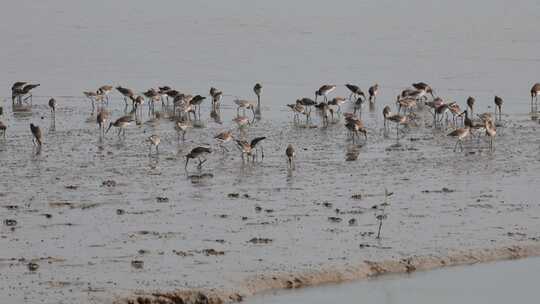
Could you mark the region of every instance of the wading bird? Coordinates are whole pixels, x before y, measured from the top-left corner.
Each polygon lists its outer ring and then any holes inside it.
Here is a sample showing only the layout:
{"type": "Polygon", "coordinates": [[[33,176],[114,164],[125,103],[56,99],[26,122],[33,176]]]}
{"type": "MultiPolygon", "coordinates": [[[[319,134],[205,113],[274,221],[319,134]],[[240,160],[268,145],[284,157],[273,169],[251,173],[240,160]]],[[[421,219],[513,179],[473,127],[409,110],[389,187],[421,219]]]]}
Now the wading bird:
{"type": "Polygon", "coordinates": [[[33,134],[33,144],[36,145],[41,146],[42,144],[42,134],[40,129],[39,126],[35,125],[31,123],[30,126],[31,133],[33,134]]]}
{"type": "Polygon", "coordinates": [[[48,102],[48,104],[52,114],[54,115],[55,113],[57,103],[55,99],[54,98],[50,98],[48,102]]]}
{"type": "Polygon", "coordinates": [[[209,148],[199,146],[197,147],[192,149],[190,153],[189,153],[185,156],[186,158],[185,169],[187,170],[188,163],[190,159],[198,159],[199,163],[197,167],[200,169],[202,166],[207,160],[205,156],[211,153],[211,149],[209,148]]]}
{"type": "Polygon", "coordinates": [[[462,141],[467,137],[470,135],[470,127],[468,126],[466,126],[462,128],[459,128],[449,133],[447,136],[456,137],[457,139],[455,146],[453,151],[455,152],[457,148],[458,145],[458,143],[461,148],[461,151],[463,151],[463,146],[462,141]]]}
{"type": "Polygon", "coordinates": [[[503,99],[501,97],[497,96],[495,96],[494,99],[495,107],[496,105],[495,111],[495,115],[497,118],[497,111],[498,113],[498,117],[499,121],[501,120],[502,112],[503,99]]]}
{"type": "Polygon", "coordinates": [[[378,94],[378,84],[376,84],[368,88],[369,100],[372,104],[373,103],[375,102],[377,94],[378,94]]]}
{"type": "Polygon", "coordinates": [[[287,159],[288,163],[288,167],[291,169],[294,169],[295,167],[294,161],[295,155],[295,151],[292,145],[293,144],[289,144],[285,152],[287,159]]]}
{"type": "Polygon", "coordinates": [[[323,96],[324,97],[324,101],[327,102],[327,94],[335,90],[336,86],[334,85],[327,85],[327,84],[322,86],[316,91],[315,92],[315,102],[317,101],[317,97],[319,96],[323,96]]]}
{"type": "Polygon", "coordinates": [[[114,126],[114,127],[118,128],[118,136],[122,135],[121,134],[125,137],[125,129],[134,121],[131,115],[127,115],[119,118],[113,123],[113,122],[110,123],[106,133],[114,126]]]}
{"type": "Polygon", "coordinates": [[[151,155],[153,145],[156,149],[156,154],[160,154],[159,153],[158,147],[160,143],[160,138],[158,135],[154,134],[149,137],[148,137],[147,141],[150,143],[149,154],[151,155]]]}

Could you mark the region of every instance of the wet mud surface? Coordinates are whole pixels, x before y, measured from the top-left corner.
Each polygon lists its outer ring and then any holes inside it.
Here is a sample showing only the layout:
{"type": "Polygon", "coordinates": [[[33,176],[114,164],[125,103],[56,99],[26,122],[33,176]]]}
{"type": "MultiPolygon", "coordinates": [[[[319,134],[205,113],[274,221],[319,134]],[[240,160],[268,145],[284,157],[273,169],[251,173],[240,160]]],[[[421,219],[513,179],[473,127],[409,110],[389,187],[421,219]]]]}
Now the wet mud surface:
{"type": "MultiPolygon", "coordinates": [[[[508,258],[507,248],[519,248],[517,257],[533,253],[522,248],[535,247],[540,237],[539,124],[528,115],[530,85],[537,81],[538,39],[529,34],[537,29],[538,11],[493,0],[487,14],[484,2],[414,3],[340,1],[336,10],[307,1],[242,1],[238,6],[207,1],[169,3],[167,8],[143,1],[113,1],[96,4],[58,0],[48,2],[18,1],[0,12],[0,35],[6,42],[0,75],[2,122],[7,125],[6,139],[0,138],[0,303],[107,303],[149,297],[159,291],[172,301],[180,295],[202,301],[238,300],[257,291],[274,288],[292,288],[344,278],[339,273],[374,262],[368,272],[386,267],[376,263],[398,261],[397,270],[408,269],[401,261],[416,256],[445,258],[460,250],[500,248],[508,258]],[[211,85],[224,90],[220,120],[210,116],[209,98],[203,103],[201,125],[188,131],[185,142],[178,142],[173,123],[166,118],[152,119],[145,113],[120,140],[112,129],[101,141],[89,103],[81,93],[105,84],[129,86],[139,93],[157,85],[169,85],[185,93],[205,95],[211,85]],[[503,120],[495,140],[495,151],[490,152],[485,138],[464,141],[464,152],[453,152],[455,140],[446,136],[447,131],[431,127],[432,115],[422,110],[397,144],[394,130],[383,136],[382,106],[394,104],[396,94],[416,81],[427,81],[439,96],[463,104],[470,94],[478,100],[475,113],[492,112],[494,94],[504,97],[503,120]],[[375,82],[381,86],[373,112],[365,105],[362,116],[368,132],[368,142],[352,143],[341,120],[322,129],[319,117],[313,116],[313,126],[295,125],[287,104],[313,93],[323,82],[339,86],[329,97],[349,95],[343,84],[358,83],[364,91],[375,82]],[[246,140],[264,135],[264,160],[244,165],[234,145],[228,145],[230,152],[221,153],[213,136],[228,129],[241,136],[232,120],[236,113],[233,98],[255,99],[252,89],[255,82],[263,83],[262,118],[244,131],[246,140]],[[31,111],[13,113],[9,93],[10,84],[17,80],[42,83],[35,91],[31,111]],[[214,150],[200,172],[193,162],[185,172],[185,154],[198,145],[210,146],[214,150]],[[39,154],[33,147],[29,123],[41,126],[44,144],[39,154]],[[293,143],[297,153],[296,170],[288,171],[284,148],[293,143]],[[148,136],[160,134],[159,156],[148,156],[148,136]],[[385,191],[393,193],[386,201],[381,239],[376,238],[385,191]],[[46,101],[52,96],[59,102],[54,121],[46,101]],[[301,275],[327,272],[326,279],[301,275]],[[410,19],[426,9],[421,23],[410,19]]],[[[120,96],[114,91],[109,109],[113,120],[125,114],[120,96]]]]}

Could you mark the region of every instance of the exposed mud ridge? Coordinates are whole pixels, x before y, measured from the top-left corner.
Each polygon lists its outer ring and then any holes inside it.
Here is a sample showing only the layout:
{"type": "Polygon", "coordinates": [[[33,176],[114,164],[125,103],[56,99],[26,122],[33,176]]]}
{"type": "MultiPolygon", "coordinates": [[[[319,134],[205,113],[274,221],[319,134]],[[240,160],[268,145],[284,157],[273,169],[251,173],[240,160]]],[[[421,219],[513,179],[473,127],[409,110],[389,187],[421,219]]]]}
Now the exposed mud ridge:
{"type": "Polygon", "coordinates": [[[215,292],[195,291],[176,291],[165,293],[157,292],[147,295],[142,295],[122,300],[114,304],[189,304],[217,304],[241,302],[244,298],[238,294],[227,294],[215,292]]]}
{"type": "Polygon", "coordinates": [[[114,304],[217,304],[242,302],[245,297],[273,290],[304,288],[333,283],[334,284],[369,278],[387,274],[396,274],[409,273],[417,271],[425,271],[445,267],[509,260],[536,256],[540,256],[540,244],[521,246],[511,246],[489,249],[477,249],[457,251],[445,256],[428,255],[424,256],[413,256],[397,260],[375,261],[363,261],[358,266],[336,267],[329,269],[298,274],[292,273],[284,273],[272,275],[260,275],[249,279],[240,287],[238,292],[193,290],[186,290],[163,293],[157,292],[146,295],[140,295],[121,300],[114,304]]]}

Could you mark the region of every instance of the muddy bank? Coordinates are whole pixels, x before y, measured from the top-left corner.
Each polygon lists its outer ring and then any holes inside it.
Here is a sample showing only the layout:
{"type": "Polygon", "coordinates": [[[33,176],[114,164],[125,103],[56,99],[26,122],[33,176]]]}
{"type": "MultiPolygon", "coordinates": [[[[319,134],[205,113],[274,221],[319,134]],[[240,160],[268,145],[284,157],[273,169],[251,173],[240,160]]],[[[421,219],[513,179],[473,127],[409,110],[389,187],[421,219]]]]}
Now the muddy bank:
{"type": "Polygon", "coordinates": [[[446,256],[429,255],[425,256],[413,256],[396,260],[372,261],[364,261],[358,264],[345,267],[335,267],[318,271],[297,273],[264,274],[248,279],[239,287],[237,292],[213,290],[189,290],[166,292],[142,293],[114,302],[120,304],[124,303],[129,304],[175,304],[179,303],[192,304],[216,304],[241,302],[247,297],[261,293],[275,290],[292,289],[317,286],[330,283],[334,284],[369,278],[387,274],[401,274],[419,271],[424,271],[453,266],[467,265],[540,256],[540,244],[529,244],[487,249],[476,249],[456,251],[450,253],[446,256]]]}

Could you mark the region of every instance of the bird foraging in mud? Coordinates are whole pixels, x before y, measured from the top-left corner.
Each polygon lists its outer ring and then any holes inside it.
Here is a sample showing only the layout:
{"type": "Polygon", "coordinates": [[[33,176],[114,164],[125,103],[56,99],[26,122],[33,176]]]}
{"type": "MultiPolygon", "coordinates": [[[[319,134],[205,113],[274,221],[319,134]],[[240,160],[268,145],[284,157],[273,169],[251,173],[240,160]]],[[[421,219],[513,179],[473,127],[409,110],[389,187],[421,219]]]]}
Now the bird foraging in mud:
{"type": "Polygon", "coordinates": [[[322,86],[317,90],[315,92],[315,102],[317,101],[317,97],[319,96],[323,96],[324,97],[324,101],[327,102],[327,94],[335,90],[336,86],[334,85],[329,85],[327,84],[322,86]]]}
{"type": "Polygon", "coordinates": [[[7,127],[1,120],[0,123],[0,132],[1,132],[3,137],[5,138],[6,136],[6,131],[7,127]]]}
{"type": "Polygon", "coordinates": [[[55,114],[56,107],[57,103],[55,99],[54,98],[50,98],[48,102],[48,104],[50,108],[52,114],[55,114]]]}
{"type": "Polygon", "coordinates": [[[32,122],[30,125],[30,129],[33,135],[33,144],[36,145],[36,144],[40,147],[42,144],[42,134],[40,129],[39,126],[35,125],[32,122]]]}
{"type": "Polygon", "coordinates": [[[99,127],[100,133],[100,135],[103,135],[105,130],[105,123],[108,118],[108,114],[106,111],[102,110],[97,114],[96,121],[99,127]]]}
{"type": "Polygon", "coordinates": [[[159,154],[159,149],[158,149],[160,142],[160,138],[158,135],[154,134],[149,137],[148,137],[147,141],[150,143],[149,154],[150,155],[151,155],[152,147],[154,146],[156,150],[156,154],[159,154]]]}
{"type": "Polygon", "coordinates": [[[110,123],[106,132],[107,134],[113,125],[114,127],[118,128],[118,137],[122,133],[123,136],[125,136],[125,129],[134,121],[131,115],[127,115],[119,118],[113,123],[113,122],[110,123]]]}
{"type": "Polygon", "coordinates": [[[461,151],[463,151],[463,146],[462,141],[467,137],[470,135],[470,127],[468,126],[463,127],[465,128],[459,128],[449,133],[447,136],[456,137],[457,139],[455,146],[453,151],[455,152],[458,146],[458,144],[461,148],[461,151]]]}
{"type": "Polygon", "coordinates": [[[208,160],[204,157],[212,152],[210,148],[208,148],[199,146],[193,149],[192,149],[190,153],[189,153],[185,156],[186,158],[185,168],[187,171],[187,167],[190,159],[197,159],[199,160],[198,169],[202,168],[202,165],[208,160]]]}
{"type": "Polygon", "coordinates": [[[496,107],[495,110],[495,115],[497,119],[497,114],[498,112],[498,117],[499,121],[501,120],[502,116],[502,110],[503,100],[501,97],[497,96],[494,97],[494,102],[496,107]]]}
{"type": "Polygon", "coordinates": [[[233,140],[234,139],[231,131],[225,131],[216,135],[214,138],[218,141],[219,145],[219,146],[222,150],[222,152],[228,152],[228,149],[223,145],[226,143],[233,140]]]}
{"type": "Polygon", "coordinates": [[[369,97],[369,101],[370,103],[374,103],[376,99],[376,97],[378,93],[378,84],[372,85],[374,86],[369,87],[368,91],[369,97]]]}
{"type": "Polygon", "coordinates": [[[295,151],[292,145],[290,143],[286,149],[285,153],[287,157],[288,162],[288,166],[290,169],[294,169],[295,167],[294,161],[295,155],[295,151]]]}

